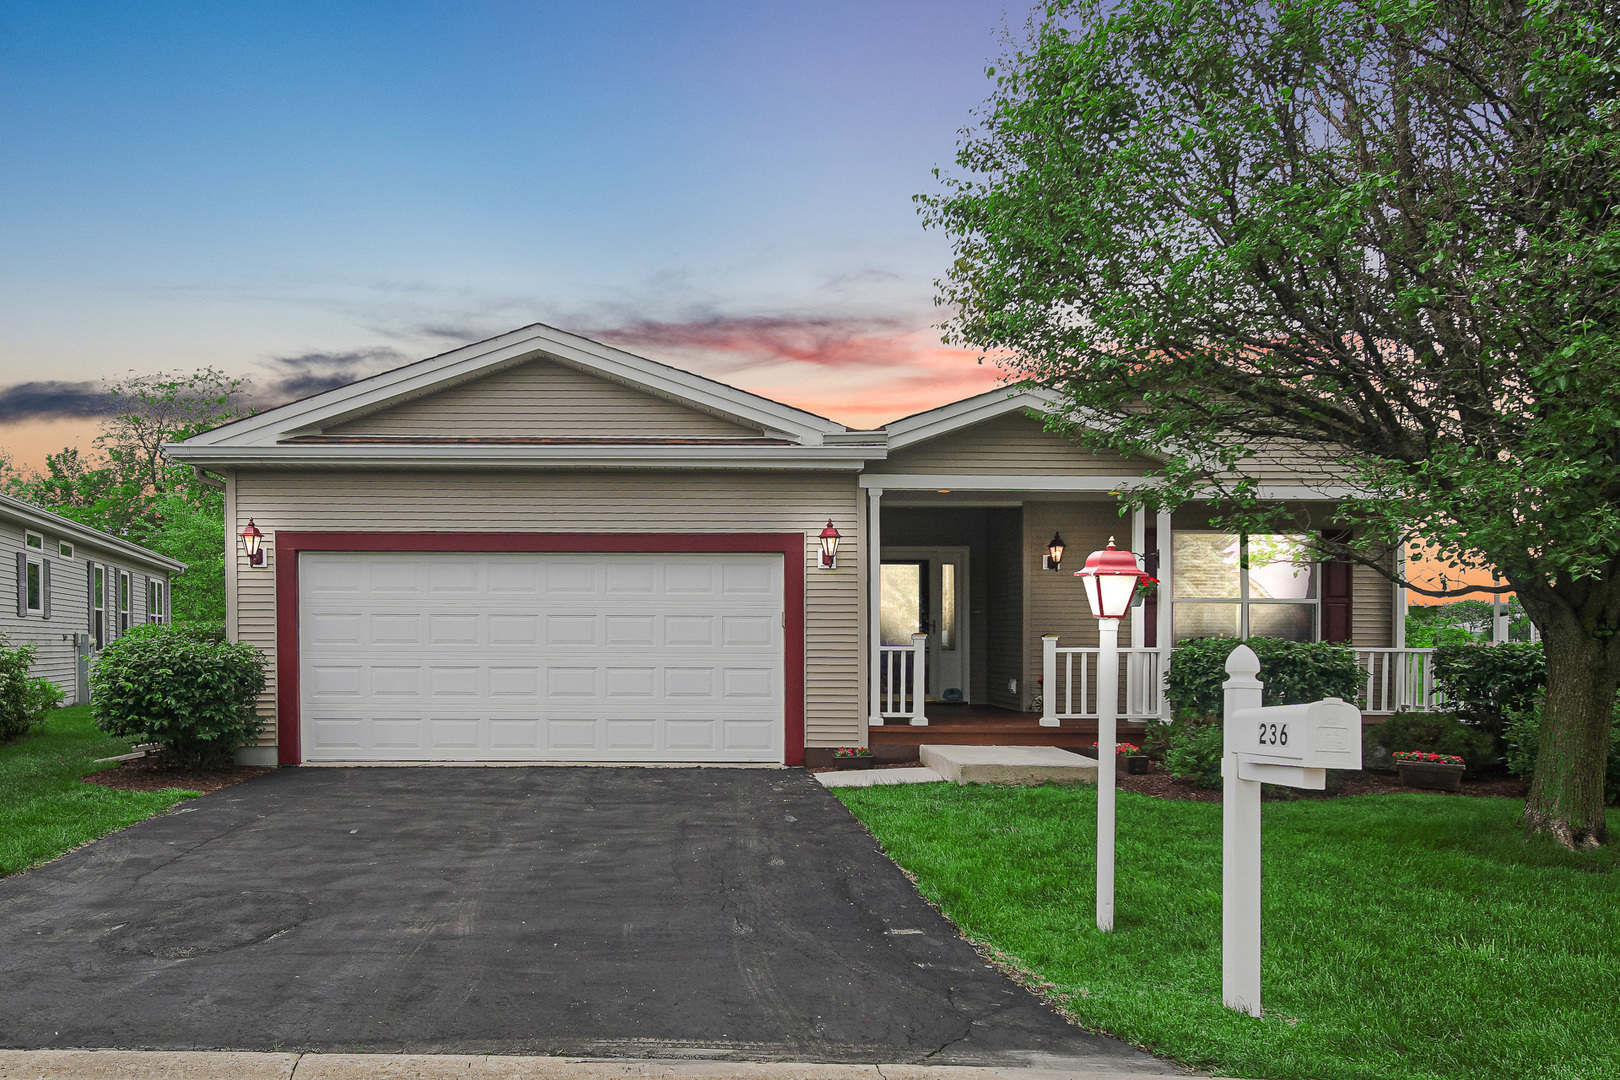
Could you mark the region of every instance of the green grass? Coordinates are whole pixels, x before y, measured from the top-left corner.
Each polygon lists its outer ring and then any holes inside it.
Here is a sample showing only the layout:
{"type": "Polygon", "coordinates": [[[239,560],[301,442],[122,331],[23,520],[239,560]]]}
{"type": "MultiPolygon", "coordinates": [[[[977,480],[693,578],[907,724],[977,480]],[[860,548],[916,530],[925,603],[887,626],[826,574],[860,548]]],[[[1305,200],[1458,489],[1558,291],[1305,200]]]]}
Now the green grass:
{"type": "Polygon", "coordinates": [[[196,793],[172,789],[150,793],[121,791],[79,781],[82,776],[110,767],[91,764],[96,759],[128,752],[129,741],[111,738],[95,728],[88,705],[55,710],[32,736],[0,748],[0,876],[40,864],[95,839],[163,811],[196,793]]]}
{"type": "MultiPolygon", "coordinates": [[[[1078,1021],[1204,1070],[1245,1077],[1563,1080],[1620,1076],[1620,851],[1577,855],[1516,831],[1521,801],[1406,794],[1264,804],[1263,1019],[1244,1016],[1220,1006],[1221,805],[1162,800],[1120,792],[1115,933],[1095,930],[1095,789],[1088,786],[1023,788],[932,784],[838,789],[836,793],[959,928],[1032,976],[1027,980],[1078,1021]]],[[[1610,812],[1610,833],[1620,835],[1620,814],[1610,812]]]]}

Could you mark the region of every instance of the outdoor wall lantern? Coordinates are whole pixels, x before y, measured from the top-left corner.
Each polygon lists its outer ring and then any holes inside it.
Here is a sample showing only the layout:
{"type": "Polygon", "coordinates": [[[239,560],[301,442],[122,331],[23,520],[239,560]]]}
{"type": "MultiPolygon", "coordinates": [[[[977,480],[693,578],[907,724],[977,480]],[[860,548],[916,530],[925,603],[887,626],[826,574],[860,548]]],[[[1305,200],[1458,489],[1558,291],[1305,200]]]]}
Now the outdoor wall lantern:
{"type": "Polygon", "coordinates": [[[251,517],[249,522],[239,534],[243,547],[248,559],[249,566],[256,567],[265,565],[265,553],[262,547],[263,532],[256,527],[251,517]]]}
{"type": "Polygon", "coordinates": [[[1047,546],[1047,554],[1043,561],[1043,569],[1054,571],[1060,571],[1062,557],[1066,546],[1060,533],[1055,532],[1053,537],[1047,546]]]}
{"type": "Polygon", "coordinates": [[[821,549],[819,567],[826,570],[835,569],[837,565],[836,558],[840,539],[840,535],[830,518],[827,525],[820,534],[820,541],[821,549]]]}

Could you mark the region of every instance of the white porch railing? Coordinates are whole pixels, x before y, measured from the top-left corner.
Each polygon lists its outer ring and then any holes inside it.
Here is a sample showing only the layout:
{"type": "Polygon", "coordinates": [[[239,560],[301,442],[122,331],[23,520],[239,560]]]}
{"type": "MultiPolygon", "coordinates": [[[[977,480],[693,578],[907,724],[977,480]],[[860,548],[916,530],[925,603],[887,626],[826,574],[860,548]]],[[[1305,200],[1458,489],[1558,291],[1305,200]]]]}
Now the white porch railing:
{"type": "Polygon", "coordinates": [[[1364,713],[1386,715],[1401,711],[1432,711],[1444,703],[1444,694],[1435,686],[1433,649],[1389,649],[1356,649],[1357,658],[1364,675],[1364,692],[1361,706],[1364,713]]]}
{"type": "MultiPolygon", "coordinates": [[[[1363,675],[1362,712],[1371,715],[1386,715],[1401,711],[1432,711],[1444,705],[1444,694],[1435,686],[1433,649],[1385,649],[1356,649],[1357,661],[1363,675]]],[[[1065,719],[1097,719],[1096,682],[1098,648],[1060,647],[1055,636],[1042,637],[1042,722],[1049,727],[1065,719]]],[[[1119,719],[1133,722],[1162,717],[1164,655],[1158,648],[1120,648],[1120,696],[1119,719]]]]}
{"type": "Polygon", "coordinates": [[[927,636],[923,634],[913,635],[910,645],[880,645],[879,688],[879,715],[883,721],[904,721],[913,726],[926,726],[928,722],[924,713],[926,689],[927,636]]]}
{"type": "MultiPolygon", "coordinates": [[[[1065,719],[1094,719],[1098,717],[1096,696],[1098,648],[1060,647],[1055,636],[1042,637],[1042,723],[1048,726],[1065,719]]],[[[1117,715],[1119,720],[1140,721],[1160,718],[1162,703],[1161,652],[1155,648],[1120,648],[1119,653],[1121,698],[1117,715]]]]}

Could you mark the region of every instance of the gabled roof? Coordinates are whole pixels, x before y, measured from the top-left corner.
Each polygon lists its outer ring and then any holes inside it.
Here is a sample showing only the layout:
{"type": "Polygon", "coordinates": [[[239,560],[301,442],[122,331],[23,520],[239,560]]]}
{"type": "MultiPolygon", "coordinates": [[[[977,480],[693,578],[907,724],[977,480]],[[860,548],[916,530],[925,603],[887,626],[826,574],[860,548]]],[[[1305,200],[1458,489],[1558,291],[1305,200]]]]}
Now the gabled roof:
{"type": "Polygon", "coordinates": [[[187,568],[186,563],[161,554],[99,529],[86,525],[9,495],[0,494],[0,519],[13,519],[39,533],[48,532],[80,544],[93,545],[125,555],[134,562],[149,567],[159,567],[177,575],[187,568]]]}
{"type": "Polygon", "coordinates": [[[798,459],[815,459],[822,467],[857,468],[862,460],[883,456],[881,448],[827,445],[826,437],[844,434],[847,428],[829,419],[542,324],[535,324],[230,423],[167,448],[173,458],[200,466],[281,462],[307,464],[447,464],[462,460],[493,465],[709,465],[713,467],[794,466],[798,459]],[[528,362],[541,358],[762,432],[759,438],[693,440],[652,447],[632,433],[611,448],[575,440],[413,440],[409,443],[323,438],[329,428],[528,362]]]}
{"type": "Polygon", "coordinates": [[[987,421],[1010,413],[1049,412],[1061,406],[1063,400],[1053,392],[1025,387],[1002,387],[932,409],[910,415],[888,423],[882,429],[887,435],[887,447],[891,452],[987,421]]]}

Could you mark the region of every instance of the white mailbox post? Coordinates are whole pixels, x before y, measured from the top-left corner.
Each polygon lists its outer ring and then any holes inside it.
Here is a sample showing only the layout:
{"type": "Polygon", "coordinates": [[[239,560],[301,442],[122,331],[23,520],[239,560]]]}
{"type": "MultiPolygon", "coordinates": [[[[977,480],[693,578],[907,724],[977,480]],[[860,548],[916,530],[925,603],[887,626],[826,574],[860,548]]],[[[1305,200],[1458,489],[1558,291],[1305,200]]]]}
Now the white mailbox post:
{"type": "Polygon", "coordinates": [[[1261,783],[1320,790],[1324,788],[1327,768],[1358,770],[1362,765],[1361,712],[1355,705],[1334,697],[1307,704],[1263,707],[1259,659],[1248,645],[1239,645],[1228,657],[1225,667],[1228,677],[1224,684],[1223,831],[1223,1002],[1227,1007],[1256,1016],[1261,1015],[1260,974],[1261,948],[1261,783]]]}

